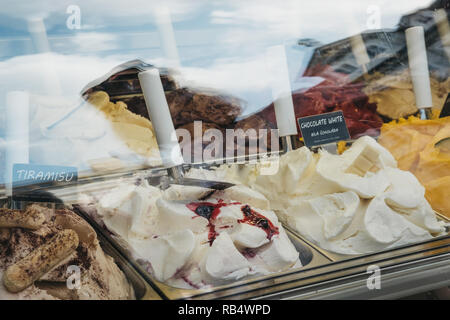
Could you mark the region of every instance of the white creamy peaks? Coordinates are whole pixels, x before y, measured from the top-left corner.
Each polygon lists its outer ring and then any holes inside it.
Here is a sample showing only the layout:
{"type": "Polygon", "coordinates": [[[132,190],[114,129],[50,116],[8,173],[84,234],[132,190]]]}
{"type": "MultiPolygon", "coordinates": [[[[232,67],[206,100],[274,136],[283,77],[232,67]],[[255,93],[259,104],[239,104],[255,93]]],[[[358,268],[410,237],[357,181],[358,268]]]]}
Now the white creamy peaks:
{"type": "Polygon", "coordinates": [[[413,174],[398,169],[396,161],[390,153],[372,138],[365,136],[355,141],[352,146],[341,155],[334,155],[322,150],[315,154],[305,147],[290,152],[280,157],[278,173],[270,176],[260,175],[249,184],[253,189],[262,193],[270,202],[271,207],[281,219],[308,239],[325,249],[342,254],[360,254],[378,251],[400,245],[422,241],[444,232],[443,224],[437,221],[434,212],[424,197],[425,191],[413,174]]]}
{"type": "Polygon", "coordinates": [[[343,158],[347,158],[350,162],[357,157],[364,149],[369,148],[373,150],[374,155],[383,167],[397,167],[397,162],[390,152],[385,148],[376,142],[372,137],[366,136],[362,136],[353,143],[352,146],[341,155],[343,158]]]}
{"type": "Polygon", "coordinates": [[[154,221],[151,215],[155,212],[156,200],[163,194],[160,190],[145,183],[141,185],[125,184],[120,186],[108,193],[100,199],[97,208],[97,212],[108,229],[126,241],[130,238],[135,237],[145,238],[152,228],[154,221]]]}
{"type": "Polygon", "coordinates": [[[205,265],[205,270],[212,278],[219,279],[239,279],[249,274],[251,266],[248,260],[238,251],[228,233],[224,232],[217,237],[207,254],[205,265]]]}
{"type": "Polygon", "coordinates": [[[383,192],[389,185],[387,178],[383,170],[379,170],[375,172],[366,172],[364,176],[347,172],[349,168],[349,157],[344,157],[345,153],[341,156],[328,154],[326,151],[321,151],[319,160],[316,167],[317,174],[325,181],[336,186],[336,190],[341,192],[351,190],[355,192],[362,198],[371,198],[383,192]]]}
{"type": "Polygon", "coordinates": [[[212,196],[213,198],[226,200],[231,201],[236,201],[250,205],[257,208],[266,210],[270,210],[270,204],[266,197],[260,193],[245,186],[241,185],[237,185],[227,189],[224,191],[216,191],[212,196]]]}
{"type": "Polygon", "coordinates": [[[102,197],[97,203],[97,212],[107,228],[128,245],[135,258],[143,263],[154,276],[158,280],[177,287],[196,288],[240,279],[247,276],[261,275],[301,266],[298,253],[286,235],[275,213],[271,211],[269,201],[260,193],[240,184],[222,191],[216,191],[200,188],[174,185],[163,192],[145,183],[138,185],[124,185],[102,197]]]}
{"type": "Polygon", "coordinates": [[[290,243],[289,239],[284,230],[285,229],[280,229],[280,233],[279,236],[273,238],[272,245],[268,245],[264,246],[259,254],[255,258],[261,260],[264,264],[265,268],[269,271],[274,272],[282,270],[286,268],[283,266],[290,265],[294,261],[298,261],[298,253],[292,245],[287,245],[287,243],[290,243]]]}
{"type": "Polygon", "coordinates": [[[182,231],[183,230],[188,229],[195,233],[204,232],[207,228],[209,223],[207,219],[199,216],[187,208],[185,204],[179,204],[159,198],[156,202],[158,215],[156,217],[157,221],[154,230],[151,230],[156,234],[165,234],[182,231]]]}
{"type": "Polygon", "coordinates": [[[238,247],[243,248],[256,248],[260,247],[265,244],[270,242],[265,231],[257,227],[244,223],[240,223],[236,225],[235,231],[232,235],[234,244],[238,247]]]}
{"type": "Polygon", "coordinates": [[[138,254],[140,259],[148,259],[151,263],[152,270],[155,277],[156,278],[161,281],[165,281],[174,276],[177,271],[182,268],[194,250],[196,244],[195,237],[192,231],[188,229],[181,230],[172,234],[152,238],[145,240],[133,240],[129,243],[138,254]]]}
{"type": "Polygon", "coordinates": [[[201,187],[189,186],[189,187],[181,185],[172,185],[167,189],[163,192],[163,198],[170,201],[200,199],[206,196],[211,193],[211,190],[206,188],[201,187]]]}
{"type": "Polygon", "coordinates": [[[414,240],[414,234],[417,238],[417,240],[427,239],[431,238],[430,233],[426,230],[419,227],[411,223],[402,216],[390,208],[386,203],[384,196],[377,196],[370,203],[365,214],[364,221],[364,226],[371,238],[376,242],[390,246],[396,242],[400,241],[404,237],[412,237],[414,240]]]}
{"type": "Polygon", "coordinates": [[[360,202],[359,197],[354,192],[350,191],[349,192],[332,194],[310,200],[306,200],[311,207],[312,211],[313,211],[320,215],[323,221],[323,227],[324,237],[327,239],[332,239],[340,234],[349,226],[353,219],[360,202]]]}

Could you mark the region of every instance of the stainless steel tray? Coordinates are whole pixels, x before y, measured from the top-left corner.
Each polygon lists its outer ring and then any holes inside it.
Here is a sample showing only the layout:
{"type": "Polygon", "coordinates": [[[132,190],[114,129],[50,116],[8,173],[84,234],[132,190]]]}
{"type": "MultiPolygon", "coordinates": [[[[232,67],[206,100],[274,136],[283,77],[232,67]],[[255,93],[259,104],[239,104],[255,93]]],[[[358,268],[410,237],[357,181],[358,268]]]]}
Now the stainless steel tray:
{"type": "MultiPolygon", "coordinates": [[[[281,221],[285,229],[289,230],[290,232],[294,234],[303,241],[307,243],[318,251],[326,257],[332,261],[342,261],[354,259],[355,255],[346,255],[333,252],[322,248],[307,239],[297,231],[282,221],[281,221]]],[[[447,231],[447,235],[436,237],[431,240],[419,243],[423,244],[427,244],[427,248],[431,250],[435,246],[439,246],[439,240],[444,239],[450,239],[450,235],[447,231]]],[[[438,220],[443,221],[447,223],[450,223],[449,219],[443,215],[437,212],[434,212],[438,218],[438,220]]],[[[401,248],[406,249],[416,244],[412,245],[401,246],[394,249],[401,248]]],[[[392,250],[385,250],[376,254],[380,254],[384,252],[388,252],[392,250]]],[[[359,255],[362,256],[371,256],[370,255],[359,255]]],[[[409,252],[409,250],[406,251],[409,252]]]]}
{"type": "MultiPolygon", "coordinates": [[[[264,282],[270,283],[273,279],[281,274],[274,274],[267,276],[254,278],[246,281],[239,281],[231,284],[205,289],[181,289],[169,286],[156,280],[129,254],[128,250],[119,244],[115,239],[111,237],[110,233],[102,227],[88,214],[79,206],[77,206],[79,193],[94,194],[99,191],[103,192],[106,190],[116,187],[119,181],[114,175],[112,179],[96,179],[89,183],[83,183],[79,185],[69,185],[61,187],[55,186],[44,189],[65,203],[65,205],[73,205],[73,209],[92,225],[96,230],[98,235],[107,240],[108,242],[120,255],[125,257],[128,262],[147,282],[162,298],[169,299],[196,299],[227,298],[231,288],[234,296],[238,292],[245,291],[248,284],[255,282],[259,283],[264,282]]],[[[300,259],[304,267],[291,270],[304,270],[326,264],[332,261],[301,240],[291,232],[287,231],[288,235],[300,254],[300,259]]],[[[120,176],[120,183],[130,183],[134,181],[135,177],[129,174],[120,176]]],[[[155,169],[148,174],[155,175],[162,174],[161,170],[155,169]]],[[[252,298],[258,296],[258,291],[251,295],[252,298]]],[[[147,174],[143,170],[142,174],[147,174]]]]}
{"type": "MultiPolygon", "coordinates": [[[[375,264],[381,268],[385,274],[391,268],[405,270],[428,259],[432,261],[443,259],[444,263],[450,262],[450,236],[445,236],[421,243],[405,246],[382,252],[359,256],[350,256],[338,255],[324,250],[308,241],[287,226],[284,226],[293,242],[301,253],[304,262],[308,262],[308,253],[303,248],[309,248],[312,255],[311,261],[302,268],[290,270],[285,272],[234,283],[224,286],[216,287],[206,290],[194,290],[174,288],[157,281],[135,261],[129,257],[130,262],[157,291],[163,298],[170,299],[248,299],[269,298],[273,299],[284,298],[306,298],[318,297],[320,292],[330,290],[336,282],[348,284],[352,283],[361,291],[368,294],[380,294],[380,291],[369,291],[363,279],[370,277],[366,272],[369,265],[375,264]],[[355,282],[346,282],[355,279],[360,279],[355,282]],[[315,288],[322,286],[320,290],[315,288]]],[[[117,181],[105,181],[82,187],[83,191],[107,190],[117,185],[117,181]]],[[[128,256],[127,250],[119,245],[116,241],[109,236],[108,232],[99,227],[92,218],[85,215],[85,218],[107,236],[111,242],[123,255],[128,256]]],[[[438,281],[434,282],[435,288],[445,285],[446,273],[442,273],[437,276],[438,281]]],[[[404,289],[408,283],[419,288],[414,281],[403,283],[404,289]]],[[[348,294],[354,293],[356,289],[352,287],[348,294]]],[[[76,196],[72,196],[67,198],[75,201],[76,196]]],[[[418,270],[411,275],[419,275],[418,270]]],[[[134,177],[125,177],[125,181],[134,177]]],[[[335,292],[343,292],[339,288],[335,292]]],[[[70,196],[67,191],[64,196],[70,196]]],[[[430,267],[430,263],[423,266],[430,267]]],[[[432,284],[427,282],[428,287],[432,284]]]]}
{"type": "MultiPolygon", "coordinates": [[[[143,268],[131,255],[128,250],[119,244],[115,239],[111,237],[108,231],[98,225],[96,221],[91,216],[78,206],[74,205],[74,210],[95,227],[97,232],[109,240],[116,250],[120,251],[122,255],[126,256],[129,262],[141,275],[165,299],[206,299],[231,298],[238,293],[246,291],[249,285],[253,283],[264,283],[268,286],[278,285],[279,280],[275,280],[281,275],[288,274],[295,271],[306,270],[329,263],[330,260],[301,240],[289,231],[286,232],[300,255],[299,257],[303,267],[297,268],[281,273],[276,273],[266,276],[257,277],[246,280],[240,281],[225,285],[202,289],[183,289],[172,287],[154,279],[152,275],[143,268]]],[[[254,298],[263,293],[257,290],[247,298],[254,298]]]]}
{"type": "MultiPolygon", "coordinates": [[[[83,213],[82,214],[111,245],[117,251],[127,259],[129,263],[151,287],[153,291],[163,299],[258,299],[262,298],[275,299],[314,298],[359,298],[366,297],[371,298],[394,297],[402,292],[409,293],[423,289],[429,290],[450,285],[450,236],[448,235],[424,242],[405,246],[377,253],[359,256],[347,256],[335,254],[322,249],[309,242],[287,226],[285,228],[294,244],[300,249],[304,262],[310,262],[302,268],[294,269],[284,272],[237,282],[228,285],[201,290],[179,289],[158,282],[135,261],[130,257],[126,249],[122,247],[102,228],[90,217],[83,213]],[[381,270],[384,278],[389,278],[393,286],[384,285],[382,290],[369,290],[365,283],[369,275],[366,268],[371,265],[377,265],[381,270]],[[401,276],[404,272],[408,276],[401,276]]],[[[103,178],[79,185],[52,188],[48,190],[63,201],[67,205],[78,203],[78,194],[107,190],[117,186],[118,178],[123,182],[135,179],[130,173],[125,175],[116,175],[110,179],[103,178]]],[[[141,173],[156,174],[161,174],[161,170],[152,170],[141,173]]],[[[439,217],[448,221],[444,216],[439,217]]]]}
{"type": "Polygon", "coordinates": [[[402,290],[413,289],[420,290],[421,286],[412,281],[423,275],[423,270],[427,271],[423,280],[428,288],[437,288],[450,284],[450,235],[425,242],[401,247],[386,251],[366,255],[332,259],[322,253],[327,253],[297,236],[286,227],[286,232],[300,253],[301,261],[307,263],[304,267],[265,276],[207,289],[180,289],[169,286],[156,280],[133,259],[129,255],[126,249],[122,247],[113,239],[109,235],[107,231],[99,227],[91,217],[84,213],[82,215],[110,240],[112,245],[124,255],[128,257],[129,261],[139,272],[157,291],[164,299],[274,299],[317,298],[324,297],[350,298],[358,291],[358,295],[353,298],[360,298],[366,295],[369,299],[381,294],[385,296],[390,288],[385,282],[399,280],[397,274],[401,272],[410,274],[408,280],[400,281],[402,290]],[[375,265],[379,267],[383,276],[383,291],[371,290],[366,286],[366,280],[370,276],[367,272],[367,266],[375,265]],[[431,282],[430,271],[434,277],[431,282]],[[441,268],[447,266],[448,271],[441,268]]]}
{"type": "Polygon", "coordinates": [[[130,283],[133,287],[135,294],[137,300],[161,300],[161,297],[157,293],[141,276],[129,262],[101,233],[97,232],[98,238],[100,242],[102,248],[106,254],[110,255],[118,266],[124,273],[130,283]]]}

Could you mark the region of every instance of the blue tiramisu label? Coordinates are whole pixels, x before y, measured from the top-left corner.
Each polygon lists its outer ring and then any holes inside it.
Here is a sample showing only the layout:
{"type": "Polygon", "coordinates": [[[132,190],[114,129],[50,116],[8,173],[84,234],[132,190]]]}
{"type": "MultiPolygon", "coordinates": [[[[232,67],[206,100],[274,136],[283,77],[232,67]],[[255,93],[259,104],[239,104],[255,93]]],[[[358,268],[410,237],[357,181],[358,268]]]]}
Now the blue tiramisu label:
{"type": "Polygon", "coordinates": [[[43,165],[25,164],[14,164],[13,167],[13,176],[12,174],[13,187],[17,187],[29,185],[32,185],[50,182],[61,183],[67,183],[74,182],[78,180],[78,172],[76,167],[58,166],[43,165]]]}

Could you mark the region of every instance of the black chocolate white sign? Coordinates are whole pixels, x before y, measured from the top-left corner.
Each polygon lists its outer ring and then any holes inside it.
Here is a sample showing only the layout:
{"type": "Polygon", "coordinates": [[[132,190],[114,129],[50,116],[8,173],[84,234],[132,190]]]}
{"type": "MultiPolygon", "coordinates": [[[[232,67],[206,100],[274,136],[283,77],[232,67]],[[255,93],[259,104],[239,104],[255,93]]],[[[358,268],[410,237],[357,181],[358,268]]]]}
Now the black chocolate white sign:
{"type": "Polygon", "coordinates": [[[297,120],[306,146],[311,147],[335,142],[343,140],[347,140],[350,138],[347,126],[346,125],[344,116],[342,111],[338,111],[322,114],[299,118],[297,120]]]}

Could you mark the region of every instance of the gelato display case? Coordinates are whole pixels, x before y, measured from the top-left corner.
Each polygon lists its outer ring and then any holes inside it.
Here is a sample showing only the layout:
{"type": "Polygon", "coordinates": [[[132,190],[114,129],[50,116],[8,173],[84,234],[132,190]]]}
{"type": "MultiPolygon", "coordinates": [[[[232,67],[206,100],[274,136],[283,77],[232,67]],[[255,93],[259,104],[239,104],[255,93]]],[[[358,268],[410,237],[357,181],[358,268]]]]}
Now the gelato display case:
{"type": "Polygon", "coordinates": [[[377,1],[351,1],[342,6],[330,1],[287,1],[279,5],[268,1],[184,1],[95,4],[81,0],[49,6],[35,3],[6,5],[0,26],[0,216],[0,299],[99,300],[398,299],[434,290],[450,290],[450,3],[446,1],[414,1],[395,5],[377,1]]]}

